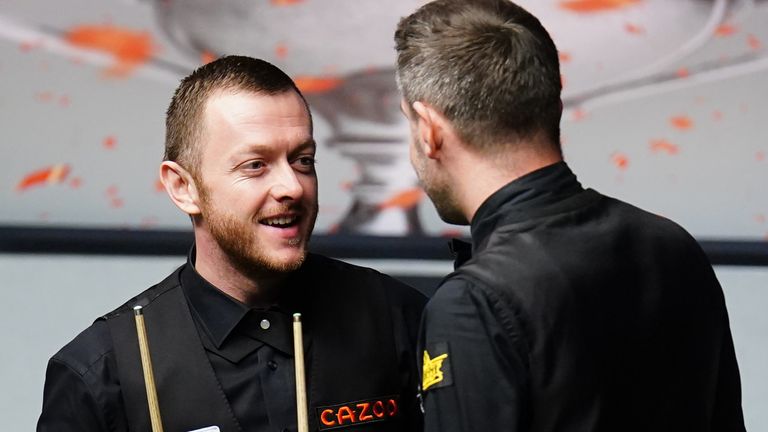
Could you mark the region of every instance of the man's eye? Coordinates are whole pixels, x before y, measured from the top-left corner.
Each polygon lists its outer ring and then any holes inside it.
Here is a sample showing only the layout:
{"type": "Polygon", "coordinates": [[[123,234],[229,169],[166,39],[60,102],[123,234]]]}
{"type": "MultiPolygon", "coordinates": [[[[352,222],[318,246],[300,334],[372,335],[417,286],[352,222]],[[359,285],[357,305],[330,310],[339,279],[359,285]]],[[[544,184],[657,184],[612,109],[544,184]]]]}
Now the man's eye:
{"type": "Polygon", "coordinates": [[[253,162],[249,162],[244,166],[248,169],[256,170],[261,169],[265,167],[265,163],[262,161],[251,161],[253,162]]]}
{"type": "Polygon", "coordinates": [[[305,156],[298,158],[299,165],[300,164],[304,166],[311,166],[315,165],[316,161],[314,157],[310,156],[305,156]]]}

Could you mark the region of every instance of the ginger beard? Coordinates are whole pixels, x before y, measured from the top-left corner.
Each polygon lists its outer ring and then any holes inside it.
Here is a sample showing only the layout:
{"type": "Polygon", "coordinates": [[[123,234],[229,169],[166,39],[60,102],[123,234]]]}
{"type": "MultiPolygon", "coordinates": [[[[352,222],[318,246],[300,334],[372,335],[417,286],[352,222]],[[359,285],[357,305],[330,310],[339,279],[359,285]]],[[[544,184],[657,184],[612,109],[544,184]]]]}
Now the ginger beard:
{"type": "Polygon", "coordinates": [[[201,217],[206,223],[210,233],[220,248],[237,268],[244,274],[252,275],[265,272],[278,273],[284,273],[294,271],[300,268],[306,258],[309,239],[313,230],[318,211],[317,199],[310,203],[278,204],[267,213],[262,211],[251,220],[245,221],[226,211],[221,211],[215,206],[209,190],[201,180],[196,180],[199,192],[201,217]],[[297,249],[299,254],[286,258],[278,256],[262,244],[256,233],[262,219],[271,215],[289,211],[294,211],[300,213],[301,234],[297,237],[286,241],[289,246],[297,249]]]}

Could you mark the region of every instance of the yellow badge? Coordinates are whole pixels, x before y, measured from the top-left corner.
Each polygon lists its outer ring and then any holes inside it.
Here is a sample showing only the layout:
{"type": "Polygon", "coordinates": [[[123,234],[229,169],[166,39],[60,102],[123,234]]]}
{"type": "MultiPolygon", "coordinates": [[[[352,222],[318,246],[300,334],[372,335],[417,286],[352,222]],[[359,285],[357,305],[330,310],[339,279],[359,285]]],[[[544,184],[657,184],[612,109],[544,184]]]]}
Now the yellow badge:
{"type": "Polygon", "coordinates": [[[423,373],[422,392],[438,384],[443,383],[447,386],[451,382],[444,382],[445,378],[444,369],[443,371],[444,362],[447,366],[448,357],[448,353],[441,354],[431,359],[427,350],[425,350],[423,356],[423,373]]]}

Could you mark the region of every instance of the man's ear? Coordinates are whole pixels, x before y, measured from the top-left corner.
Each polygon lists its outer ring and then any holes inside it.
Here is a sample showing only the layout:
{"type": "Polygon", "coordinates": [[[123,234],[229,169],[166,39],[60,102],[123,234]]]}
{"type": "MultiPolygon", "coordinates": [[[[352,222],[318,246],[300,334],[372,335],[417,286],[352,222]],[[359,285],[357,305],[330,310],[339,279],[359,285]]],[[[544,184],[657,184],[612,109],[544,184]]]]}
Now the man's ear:
{"type": "Polygon", "coordinates": [[[177,163],[172,161],[164,161],[160,167],[160,179],[167,193],[176,206],[184,212],[192,216],[201,214],[199,204],[199,195],[197,187],[191,174],[185,169],[177,163]]]}
{"type": "Polygon", "coordinates": [[[445,120],[443,116],[431,106],[419,101],[415,101],[412,105],[417,127],[417,134],[418,142],[415,144],[421,146],[422,153],[431,159],[435,159],[439,157],[439,153],[442,147],[445,134],[445,120]]]}

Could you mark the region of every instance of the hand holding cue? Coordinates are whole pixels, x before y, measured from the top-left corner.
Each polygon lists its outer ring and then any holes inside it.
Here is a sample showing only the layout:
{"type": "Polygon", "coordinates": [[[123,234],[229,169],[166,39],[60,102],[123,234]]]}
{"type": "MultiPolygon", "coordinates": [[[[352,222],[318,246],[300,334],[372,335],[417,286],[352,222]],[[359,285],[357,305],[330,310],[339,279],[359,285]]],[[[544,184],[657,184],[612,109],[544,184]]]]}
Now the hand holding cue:
{"type": "Polygon", "coordinates": [[[301,313],[293,313],[293,320],[294,353],[295,367],[296,394],[297,410],[297,418],[298,432],[309,432],[308,424],[307,403],[305,377],[303,342],[301,317],[301,313]]]}
{"type": "Polygon", "coordinates": [[[149,407],[152,432],[163,432],[162,424],[159,407],[152,366],[146,329],[143,314],[142,307],[137,305],[133,308],[134,310],[137,331],[145,385],[149,407]]]}

